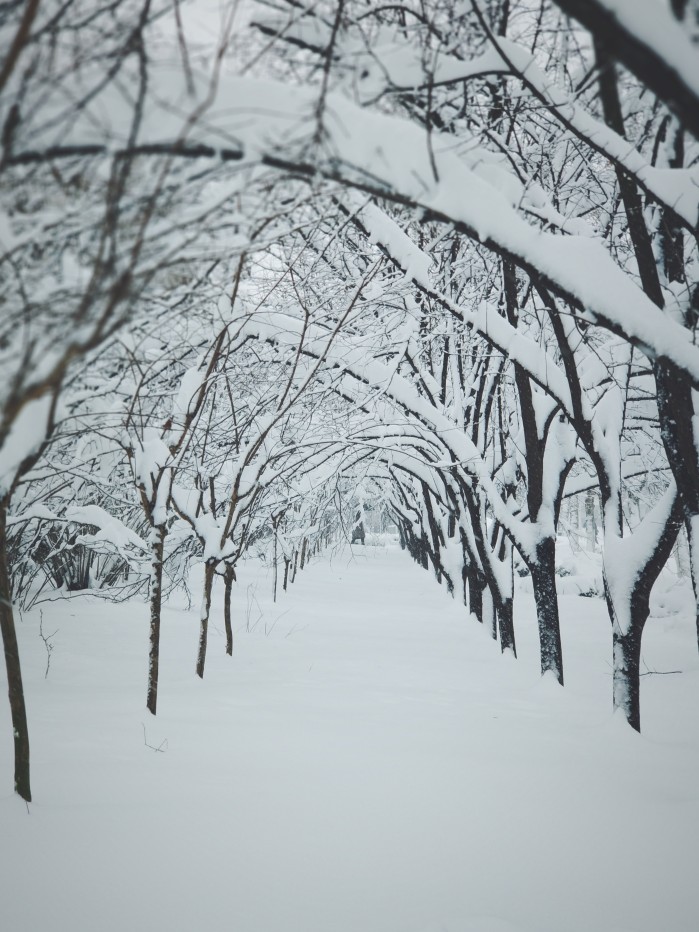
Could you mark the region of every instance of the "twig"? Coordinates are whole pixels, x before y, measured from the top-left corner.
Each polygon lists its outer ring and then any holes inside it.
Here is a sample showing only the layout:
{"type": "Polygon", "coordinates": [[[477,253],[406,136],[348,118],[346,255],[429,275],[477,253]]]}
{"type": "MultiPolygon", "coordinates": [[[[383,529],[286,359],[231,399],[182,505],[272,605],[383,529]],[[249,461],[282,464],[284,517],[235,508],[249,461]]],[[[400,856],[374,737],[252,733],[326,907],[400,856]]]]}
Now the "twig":
{"type": "Polygon", "coordinates": [[[640,673],[639,676],[654,675],[667,675],[680,674],[684,672],[681,670],[659,671],[650,669],[645,672],[640,673]]]}
{"type": "Polygon", "coordinates": [[[145,746],[157,752],[164,753],[168,746],[168,739],[166,738],[162,741],[160,745],[157,747],[148,743],[146,733],[145,725],[143,722],[142,724],[144,736],[144,742],[145,746]]]}
{"type": "Polygon", "coordinates": [[[268,626],[267,621],[265,624],[265,635],[267,636],[271,634],[278,621],[291,610],[287,609],[275,618],[275,620],[268,626]]]}
{"type": "Polygon", "coordinates": [[[39,634],[44,643],[47,654],[47,660],[45,672],[45,680],[48,676],[49,670],[50,668],[51,656],[55,646],[51,643],[51,639],[57,634],[60,629],[56,629],[51,635],[45,635],[43,631],[43,610],[40,610],[40,627],[39,634]]]}
{"type": "Polygon", "coordinates": [[[252,583],[247,586],[246,628],[246,632],[250,633],[255,630],[264,613],[260,607],[255,592],[256,586],[252,583]],[[258,607],[259,614],[254,624],[251,625],[251,615],[253,606],[253,602],[258,607]]]}
{"type": "Polygon", "coordinates": [[[684,671],[680,670],[660,671],[649,668],[647,664],[643,658],[643,663],[645,667],[645,672],[640,673],[639,676],[654,675],[667,675],[680,674],[684,671]]]}

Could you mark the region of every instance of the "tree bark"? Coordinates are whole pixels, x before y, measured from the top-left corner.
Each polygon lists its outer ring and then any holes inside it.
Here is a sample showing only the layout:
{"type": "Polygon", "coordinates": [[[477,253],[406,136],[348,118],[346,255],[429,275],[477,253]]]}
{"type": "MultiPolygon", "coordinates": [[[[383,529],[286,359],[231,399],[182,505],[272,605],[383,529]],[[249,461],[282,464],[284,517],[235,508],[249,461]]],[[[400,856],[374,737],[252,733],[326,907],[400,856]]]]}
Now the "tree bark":
{"type": "Polygon", "coordinates": [[[500,634],[500,639],[501,649],[503,653],[508,649],[512,651],[514,656],[517,657],[513,619],[513,599],[509,597],[499,602],[496,607],[495,614],[500,634]]]}
{"type": "Polygon", "coordinates": [[[6,526],[8,499],[4,498],[0,503],[0,621],[7,674],[9,699],[14,740],[14,791],[27,802],[31,802],[30,773],[30,750],[26,710],[18,645],[12,603],[7,558],[7,543],[6,526]]]}
{"type": "Polygon", "coordinates": [[[150,612],[149,657],[147,699],[146,704],[149,711],[155,716],[157,707],[159,668],[159,654],[161,619],[162,587],[164,544],[166,533],[166,527],[161,525],[152,529],[150,612]]]}
{"type": "MultiPolygon", "coordinates": [[[[694,424],[696,420],[693,392],[687,378],[669,362],[659,362],[653,367],[656,380],[661,433],[667,457],[675,480],[682,505],[689,546],[690,564],[695,597],[699,599],[699,451],[695,437],[694,424]]],[[[695,607],[697,642],[699,648],[699,601],[695,607]]]]}
{"type": "Polygon", "coordinates": [[[679,494],[675,491],[671,509],[667,516],[655,547],[646,560],[638,565],[633,588],[624,604],[615,604],[605,568],[605,592],[613,633],[613,708],[621,709],[630,726],[640,732],[640,656],[643,630],[650,613],[650,595],[652,588],[669,557],[681,525],[682,505],[679,494]]]}
{"type": "Polygon", "coordinates": [[[212,590],[216,567],[215,561],[210,561],[205,566],[204,587],[201,612],[201,621],[197,663],[196,668],[196,674],[203,679],[204,673],[206,655],[208,636],[208,624],[211,606],[212,590]]]}
{"type": "Polygon", "coordinates": [[[699,516],[695,516],[687,522],[687,534],[688,538],[690,570],[695,599],[695,618],[697,637],[697,645],[699,650],[699,516]]]}
{"type": "Polygon", "coordinates": [[[536,605],[540,647],[541,669],[542,675],[549,671],[553,672],[560,684],[564,685],[562,649],[555,571],[555,538],[546,537],[537,544],[535,562],[529,566],[531,575],[536,605]]]}
{"type": "Polygon", "coordinates": [[[486,584],[481,591],[482,605],[482,622],[487,625],[490,633],[493,639],[497,641],[497,619],[495,607],[490,587],[486,584]]]}
{"type": "Polygon", "coordinates": [[[226,564],[225,568],[224,577],[225,592],[224,593],[224,621],[226,637],[226,654],[232,657],[233,651],[233,637],[231,617],[231,600],[233,583],[235,580],[235,570],[233,565],[226,564]]]}
{"type": "Polygon", "coordinates": [[[613,705],[615,709],[620,709],[631,727],[640,733],[640,671],[641,637],[645,619],[632,620],[629,631],[624,636],[615,625],[613,631],[613,705]]]}
{"type": "Polygon", "coordinates": [[[485,582],[482,576],[475,568],[471,568],[468,575],[469,605],[469,610],[471,614],[475,616],[479,623],[483,623],[484,619],[483,600],[483,594],[485,586],[485,582]]]}

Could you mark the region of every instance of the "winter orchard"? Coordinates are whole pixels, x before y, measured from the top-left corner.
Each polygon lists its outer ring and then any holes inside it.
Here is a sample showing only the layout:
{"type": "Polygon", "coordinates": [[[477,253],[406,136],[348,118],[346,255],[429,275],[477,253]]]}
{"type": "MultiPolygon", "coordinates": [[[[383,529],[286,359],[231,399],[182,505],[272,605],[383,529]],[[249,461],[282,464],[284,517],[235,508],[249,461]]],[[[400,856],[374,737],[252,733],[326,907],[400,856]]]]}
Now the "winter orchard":
{"type": "Polygon", "coordinates": [[[14,736],[16,792],[30,801],[29,737],[15,624],[17,609],[84,593],[133,602],[151,620],[146,705],[157,713],[162,602],[187,583],[191,564],[205,566],[196,673],[204,677],[213,587],[223,586],[227,653],[234,651],[230,604],[239,561],[253,552],[273,565],[276,596],[314,554],[340,536],[362,538],[369,509],[397,526],[401,543],[513,655],[517,650],[516,574],[530,577],[536,605],[542,671],[565,683],[557,594],[561,568],[556,549],[567,538],[601,558],[610,629],[613,705],[639,731],[641,646],[653,586],[671,558],[699,588],[699,445],[695,409],[699,387],[697,225],[699,218],[699,7],[691,0],[452,0],[382,5],[349,0],[242,3],[27,0],[1,8],[1,208],[0,614],[14,736]]]}

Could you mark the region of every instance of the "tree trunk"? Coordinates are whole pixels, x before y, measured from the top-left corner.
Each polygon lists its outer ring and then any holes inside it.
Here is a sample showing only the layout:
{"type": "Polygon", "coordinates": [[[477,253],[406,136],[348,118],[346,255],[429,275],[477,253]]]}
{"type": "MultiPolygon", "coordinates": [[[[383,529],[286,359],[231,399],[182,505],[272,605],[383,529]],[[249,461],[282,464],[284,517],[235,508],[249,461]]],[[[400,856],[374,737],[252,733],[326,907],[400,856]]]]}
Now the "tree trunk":
{"type": "Polygon", "coordinates": [[[0,503],[0,621],[7,674],[9,698],[14,739],[14,790],[27,802],[31,802],[30,775],[30,752],[27,720],[20,661],[12,604],[7,559],[7,544],[6,525],[8,502],[6,497],[0,503]]]}
{"type": "Polygon", "coordinates": [[[406,549],[406,541],[403,529],[400,523],[396,523],[398,531],[399,537],[399,543],[402,551],[406,549]]]}
{"type": "Polygon", "coordinates": [[[274,538],[273,561],[274,568],[273,571],[273,602],[276,603],[278,578],[278,539],[277,528],[275,524],[274,531],[274,538]]]}
{"type": "Polygon", "coordinates": [[[514,630],[513,619],[513,599],[509,597],[501,601],[496,607],[495,615],[497,618],[497,623],[500,633],[500,637],[501,649],[503,653],[508,649],[512,650],[514,656],[517,656],[514,630]]]}
{"type": "Polygon", "coordinates": [[[211,605],[212,590],[216,567],[215,561],[210,561],[205,566],[204,587],[201,611],[201,621],[197,663],[196,668],[196,674],[203,679],[205,664],[208,635],[208,623],[211,605]]]}
{"type": "Polygon", "coordinates": [[[613,628],[613,705],[615,709],[620,709],[631,727],[640,732],[640,671],[641,639],[644,621],[640,624],[632,622],[626,636],[622,634],[615,624],[613,628]]]}
{"type": "Polygon", "coordinates": [[[476,617],[479,623],[483,623],[484,619],[483,594],[485,586],[482,576],[474,567],[469,572],[468,578],[469,600],[469,612],[476,617]]]}
{"type": "MultiPolygon", "coordinates": [[[[699,437],[695,437],[696,416],[693,391],[688,378],[668,363],[658,363],[653,367],[658,389],[658,405],[662,438],[670,467],[674,476],[682,504],[689,545],[690,565],[695,597],[699,595],[699,437]]],[[[699,648],[699,611],[696,611],[697,641],[699,648]]]]}
{"type": "Polygon", "coordinates": [[[151,529],[151,572],[149,658],[147,698],[147,709],[155,716],[157,704],[159,669],[159,653],[161,618],[162,587],[164,544],[167,529],[163,526],[159,526],[151,529]]]}
{"type": "Polygon", "coordinates": [[[535,562],[529,566],[536,604],[540,646],[541,670],[542,674],[552,670],[561,686],[564,683],[562,649],[556,585],[555,564],[555,539],[547,536],[537,545],[535,562]]]}
{"type": "Polygon", "coordinates": [[[231,600],[233,584],[235,580],[235,570],[233,565],[226,564],[225,568],[224,577],[225,592],[224,593],[224,621],[226,637],[226,654],[232,657],[233,649],[233,637],[231,617],[231,600]]]}
{"type": "Polygon", "coordinates": [[[595,552],[597,549],[597,540],[596,497],[594,489],[588,489],[585,500],[585,524],[587,535],[587,547],[590,552],[595,552]]]}
{"type": "MultiPolygon", "coordinates": [[[[617,593],[615,602],[613,587],[610,583],[615,567],[605,568],[605,594],[613,631],[613,709],[621,709],[630,726],[640,732],[640,657],[643,630],[650,613],[650,596],[652,588],[664,566],[669,558],[681,525],[682,507],[680,496],[673,487],[666,492],[666,496],[672,494],[672,505],[665,518],[657,505],[655,515],[651,514],[655,525],[663,524],[655,546],[643,562],[639,561],[635,569],[633,589],[628,593],[617,593]]],[[[649,520],[648,514],[644,520],[649,520]]]]}
{"type": "Polygon", "coordinates": [[[697,643],[699,649],[699,516],[695,516],[691,520],[687,522],[687,533],[689,549],[690,572],[691,576],[695,599],[695,611],[696,621],[697,643]]]}
{"type": "Polygon", "coordinates": [[[487,585],[481,590],[482,606],[482,622],[488,626],[490,634],[494,640],[497,640],[497,623],[495,607],[490,587],[487,585]]]}

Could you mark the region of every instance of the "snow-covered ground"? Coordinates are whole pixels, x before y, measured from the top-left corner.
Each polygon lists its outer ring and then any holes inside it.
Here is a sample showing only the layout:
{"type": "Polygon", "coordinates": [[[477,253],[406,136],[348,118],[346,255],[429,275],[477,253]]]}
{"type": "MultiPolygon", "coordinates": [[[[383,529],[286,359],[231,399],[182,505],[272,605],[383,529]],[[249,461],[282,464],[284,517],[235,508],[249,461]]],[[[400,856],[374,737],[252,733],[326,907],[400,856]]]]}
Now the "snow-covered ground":
{"type": "Polygon", "coordinates": [[[145,712],[147,607],[81,601],[44,606],[44,634],[55,633],[49,678],[37,611],[25,617],[20,629],[33,751],[33,803],[29,809],[11,793],[11,742],[7,702],[0,703],[0,929],[23,932],[539,932],[697,932],[699,904],[694,886],[699,855],[699,666],[691,620],[678,614],[650,620],[643,653],[648,669],[682,673],[643,677],[642,737],[611,716],[610,633],[602,602],[570,595],[562,598],[567,687],[539,678],[531,596],[521,594],[515,611],[520,660],[506,657],[464,610],[396,548],[355,547],[354,553],[316,561],[273,606],[268,571],[251,564],[241,571],[236,596],[235,657],[225,658],[222,625],[212,630],[204,682],[194,677],[198,613],[173,606],[165,610],[158,718],[145,712]]]}

